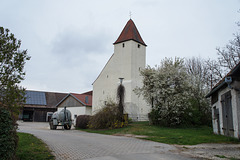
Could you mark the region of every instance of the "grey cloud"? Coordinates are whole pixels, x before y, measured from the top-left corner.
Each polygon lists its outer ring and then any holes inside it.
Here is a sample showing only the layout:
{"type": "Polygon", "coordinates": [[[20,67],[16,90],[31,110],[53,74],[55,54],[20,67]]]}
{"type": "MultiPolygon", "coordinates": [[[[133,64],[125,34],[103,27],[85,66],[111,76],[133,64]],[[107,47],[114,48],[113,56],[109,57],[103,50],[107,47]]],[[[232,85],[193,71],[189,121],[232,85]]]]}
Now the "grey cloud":
{"type": "Polygon", "coordinates": [[[147,64],[152,66],[159,63],[159,61],[165,57],[173,57],[177,56],[184,57],[201,54],[202,57],[210,57],[215,58],[215,47],[225,45],[237,29],[235,22],[238,21],[239,0],[222,2],[205,0],[199,1],[186,0],[181,2],[177,0],[167,1],[150,0],[112,1],[108,0],[100,1],[94,1],[94,6],[92,1],[84,1],[74,0],[70,2],[57,0],[49,1],[45,0],[41,1],[25,1],[12,0],[4,1],[0,7],[0,15],[1,25],[8,28],[15,34],[17,38],[22,40],[22,48],[27,49],[32,58],[26,65],[26,79],[22,84],[29,89],[33,89],[53,91],[82,92],[87,89],[91,89],[91,84],[99,74],[113,52],[113,47],[112,43],[116,40],[127,21],[129,17],[129,11],[132,11],[132,17],[143,39],[147,45],[147,64]]]}
{"type": "Polygon", "coordinates": [[[94,52],[102,52],[105,50],[106,50],[107,43],[109,40],[109,36],[106,34],[101,32],[95,33],[84,33],[80,31],[68,30],[66,31],[65,29],[65,31],[56,36],[52,44],[52,52],[55,54],[63,54],[71,56],[73,56],[68,54],[74,54],[72,55],[79,54],[86,54],[94,52]]]}

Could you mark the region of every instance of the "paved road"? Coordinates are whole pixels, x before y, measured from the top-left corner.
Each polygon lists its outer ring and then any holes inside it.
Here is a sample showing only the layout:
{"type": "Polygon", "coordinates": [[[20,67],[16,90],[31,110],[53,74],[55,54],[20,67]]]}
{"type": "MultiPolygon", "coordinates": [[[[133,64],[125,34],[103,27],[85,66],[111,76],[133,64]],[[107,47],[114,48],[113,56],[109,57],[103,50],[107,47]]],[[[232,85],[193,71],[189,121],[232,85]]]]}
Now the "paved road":
{"type": "Polygon", "coordinates": [[[47,123],[20,122],[19,123],[19,132],[30,133],[43,140],[49,147],[53,152],[57,160],[81,160],[85,159],[90,160],[167,160],[165,159],[172,160],[178,159],[181,160],[194,159],[179,154],[178,149],[171,145],[153,142],[129,137],[115,136],[104,135],[84,132],[75,130],[62,130],[60,126],[57,130],[50,130],[47,123]]]}

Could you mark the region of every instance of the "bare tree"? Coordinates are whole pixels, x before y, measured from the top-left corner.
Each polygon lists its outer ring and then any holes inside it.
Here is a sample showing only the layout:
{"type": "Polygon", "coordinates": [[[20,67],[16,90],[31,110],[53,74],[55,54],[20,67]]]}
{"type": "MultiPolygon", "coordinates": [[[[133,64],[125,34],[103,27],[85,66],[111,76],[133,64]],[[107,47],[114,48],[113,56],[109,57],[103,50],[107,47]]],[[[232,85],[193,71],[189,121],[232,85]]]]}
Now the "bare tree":
{"type": "MultiPolygon", "coordinates": [[[[237,31],[234,35],[233,33],[233,40],[230,40],[228,44],[224,47],[222,48],[218,47],[216,48],[218,56],[218,62],[221,67],[222,67],[222,71],[224,74],[224,75],[236,66],[240,61],[240,35],[237,31]]],[[[240,21],[238,22],[237,23],[238,27],[240,27],[240,21]]],[[[239,12],[240,14],[240,9],[239,12]]]]}
{"type": "Polygon", "coordinates": [[[207,67],[207,72],[208,72],[206,76],[207,76],[206,79],[206,84],[210,87],[208,88],[213,88],[213,86],[215,86],[219,81],[220,80],[223,78],[226,73],[226,71],[224,71],[224,67],[221,66],[217,60],[213,60],[209,59],[205,61],[206,69],[207,67]]]}
{"type": "Polygon", "coordinates": [[[191,75],[191,79],[192,83],[194,83],[197,87],[200,93],[203,89],[207,89],[208,87],[208,79],[209,73],[208,66],[206,64],[205,60],[200,58],[194,57],[190,58],[192,59],[187,59],[185,60],[185,64],[188,74],[191,75]]]}
{"type": "MultiPolygon", "coordinates": [[[[227,45],[226,43],[226,46],[221,48],[219,47],[216,48],[217,52],[218,58],[217,60],[211,60],[209,59],[205,61],[205,65],[206,65],[208,71],[206,84],[212,88],[216,83],[220,80],[231,70],[240,62],[240,34],[238,33],[233,34],[234,37],[232,41],[231,39],[227,45]]],[[[240,22],[237,22],[237,24],[240,28],[240,22]]]]}
{"type": "Polygon", "coordinates": [[[238,64],[240,60],[240,37],[239,33],[235,33],[237,34],[234,34],[234,39],[229,41],[229,44],[228,44],[223,48],[222,49],[218,47],[217,49],[217,53],[219,57],[218,56],[218,61],[221,66],[224,67],[224,68],[226,72],[230,70],[238,64]]]}

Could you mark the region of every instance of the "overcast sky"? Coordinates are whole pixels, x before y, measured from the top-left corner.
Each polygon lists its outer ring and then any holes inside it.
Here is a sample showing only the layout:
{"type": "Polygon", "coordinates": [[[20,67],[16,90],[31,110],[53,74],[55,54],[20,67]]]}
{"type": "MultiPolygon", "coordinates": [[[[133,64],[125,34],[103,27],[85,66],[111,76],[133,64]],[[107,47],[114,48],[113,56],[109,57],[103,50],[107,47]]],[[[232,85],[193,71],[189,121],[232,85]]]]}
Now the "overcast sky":
{"type": "Polygon", "coordinates": [[[89,1],[78,0],[1,0],[0,7],[0,25],[14,33],[15,37],[22,40],[22,44],[21,49],[27,49],[31,59],[25,65],[26,76],[22,84],[26,89],[33,90],[81,93],[87,91],[92,90],[92,84],[97,77],[108,60],[113,53],[113,44],[120,34],[129,19],[129,12],[132,11],[132,18],[147,46],[147,64],[153,66],[160,63],[161,60],[166,57],[196,57],[217,59],[216,47],[224,47],[233,37],[233,33],[240,31],[235,22],[240,21],[240,0],[117,0],[87,0],[89,1]]]}

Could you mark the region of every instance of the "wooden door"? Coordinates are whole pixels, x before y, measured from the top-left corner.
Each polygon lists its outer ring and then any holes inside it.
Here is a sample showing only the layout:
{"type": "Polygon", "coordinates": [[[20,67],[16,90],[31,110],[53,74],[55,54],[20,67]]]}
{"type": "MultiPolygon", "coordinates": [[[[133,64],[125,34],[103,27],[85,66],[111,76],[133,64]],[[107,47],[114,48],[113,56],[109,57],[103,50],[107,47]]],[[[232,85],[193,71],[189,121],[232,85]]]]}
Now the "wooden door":
{"type": "Polygon", "coordinates": [[[222,109],[223,125],[223,129],[222,127],[224,135],[229,136],[233,136],[234,129],[233,128],[233,121],[232,108],[231,95],[231,91],[228,91],[228,92],[222,95],[221,98],[222,109]]]}

